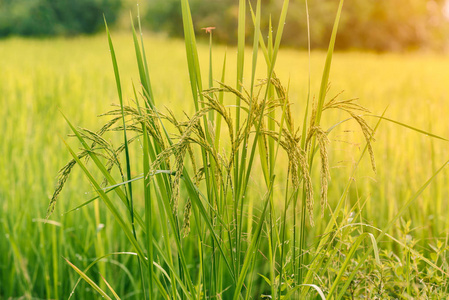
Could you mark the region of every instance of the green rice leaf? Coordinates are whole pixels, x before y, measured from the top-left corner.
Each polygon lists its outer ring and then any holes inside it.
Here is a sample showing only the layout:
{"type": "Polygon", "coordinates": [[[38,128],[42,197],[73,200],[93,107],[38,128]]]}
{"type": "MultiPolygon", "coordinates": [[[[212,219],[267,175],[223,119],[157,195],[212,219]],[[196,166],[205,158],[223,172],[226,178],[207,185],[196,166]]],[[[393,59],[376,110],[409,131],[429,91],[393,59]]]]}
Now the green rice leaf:
{"type": "Polygon", "coordinates": [[[103,276],[101,273],[100,275],[102,279],[105,283],[111,292],[114,296],[116,300],[120,300],[120,298],[113,288],[110,285],[103,276]]]}
{"type": "Polygon", "coordinates": [[[404,123],[387,118],[383,116],[373,115],[366,115],[369,116],[379,118],[387,121],[404,127],[420,133],[425,135],[431,137],[445,141],[449,141],[448,139],[442,137],[431,133],[412,126],[408,125],[404,123]]]}
{"type": "Polygon", "coordinates": [[[111,298],[91,279],[83,272],[68,260],[67,259],[63,257],[66,261],[82,278],[95,290],[100,294],[103,298],[111,300],[111,298]]]}
{"type": "Polygon", "coordinates": [[[337,32],[344,0],[340,0],[340,1],[333,28],[325,63],[321,82],[319,95],[318,100],[318,105],[316,119],[316,125],[319,126],[321,118],[322,111],[324,104],[325,99],[329,80],[330,70],[332,62],[333,53],[336,39],[337,32]]]}
{"type": "Polygon", "coordinates": [[[189,5],[188,0],[181,0],[181,4],[182,16],[184,31],[184,35],[186,50],[188,64],[188,68],[191,86],[192,95],[194,100],[195,108],[198,112],[199,108],[198,99],[199,94],[201,98],[202,87],[202,83],[200,70],[199,65],[198,54],[196,44],[195,34],[189,5]]]}
{"type": "Polygon", "coordinates": [[[257,248],[261,237],[262,232],[262,228],[264,223],[266,213],[273,187],[274,181],[275,176],[273,176],[270,182],[270,186],[268,191],[265,197],[263,208],[263,210],[260,216],[258,225],[254,233],[250,244],[247,250],[239,276],[233,298],[235,300],[239,299],[241,290],[249,267],[250,262],[252,261],[257,252],[257,248]]]}

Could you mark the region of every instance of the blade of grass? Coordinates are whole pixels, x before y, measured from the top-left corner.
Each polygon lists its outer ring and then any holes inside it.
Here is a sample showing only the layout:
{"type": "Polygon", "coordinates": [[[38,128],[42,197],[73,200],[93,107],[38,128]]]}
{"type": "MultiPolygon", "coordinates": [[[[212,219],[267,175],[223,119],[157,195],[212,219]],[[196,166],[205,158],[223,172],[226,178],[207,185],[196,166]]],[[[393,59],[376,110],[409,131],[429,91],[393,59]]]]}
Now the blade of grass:
{"type": "MultiPolygon", "coordinates": [[[[219,150],[220,141],[221,129],[222,118],[221,114],[217,114],[216,124],[215,135],[215,148],[218,153],[219,150]]],[[[225,52],[224,58],[223,60],[222,73],[220,81],[223,82],[225,81],[226,66],[227,52],[225,52]]],[[[223,104],[224,96],[224,92],[220,92],[218,98],[219,96],[219,102],[222,106],[223,104]]]]}
{"type": "MultiPolygon", "coordinates": [[[[109,48],[114,71],[118,95],[119,98],[122,117],[123,129],[123,135],[125,150],[125,158],[126,170],[128,185],[128,193],[126,198],[127,200],[130,215],[132,232],[137,242],[137,236],[135,228],[134,219],[134,205],[132,188],[131,175],[131,170],[129,150],[125,117],[123,101],[123,97],[121,87],[121,83],[117,61],[113,44],[109,30],[107,24],[106,19],[104,19],[106,31],[108,39],[109,48]]],[[[146,290],[144,276],[142,268],[142,262],[140,261],[140,257],[138,257],[139,263],[139,269],[141,277],[142,288],[144,295],[145,300],[146,298],[146,290]]],[[[136,32],[133,29],[134,37],[136,32]]],[[[141,67],[139,64],[139,71],[141,67]]]]}
{"type": "Polygon", "coordinates": [[[105,19],[105,24],[111,56],[115,77],[118,95],[119,98],[122,117],[123,129],[124,138],[125,154],[125,159],[127,176],[128,188],[127,202],[128,204],[134,236],[136,236],[134,225],[133,204],[132,192],[131,175],[130,165],[129,148],[127,134],[125,116],[124,112],[123,97],[121,87],[121,82],[115,52],[109,30],[105,19]]]}
{"type": "MultiPolygon", "coordinates": [[[[128,255],[137,256],[138,254],[134,252],[114,252],[112,253],[106,254],[102,256],[97,258],[92,262],[84,269],[83,273],[87,273],[88,270],[92,268],[95,264],[102,260],[103,260],[108,257],[114,255],[128,255]]],[[[161,292],[164,299],[168,300],[169,298],[168,294],[157,277],[155,277],[156,284],[157,284],[161,292]]],[[[71,298],[74,293],[77,287],[82,278],[81,276],[76,282],[72,290],[68,299],[72,299],[71,298]]],[[[165,270],[161,272],[170,280],[169,276],[168,275],[165,271],[165,270]]],[[[153,262],[153,265],[158,267],[159,268],[161,267],[155,262],[153,262]]],[[[129,273],[130,280],[132,281],[132,277],[129,273]]]]}
{"type": "Polygon", "coordinates": [[[285,299],[289,299],[302,287],[310,287],[316,290],[318,294],[322,300],[326,300],[325,294],[324,293],[320,287],[314,284],[300,284],[295,287],[287,292],[283,297],[285,299]]]}
{"type": "Polygon", "coordinates": [[[316,290],[319,295],[320,296],[322,300],[326,300],[326,298],[322,290],[317,285],[313,284],[302,284],[299,286],[307,286],[311,287],[316,290]]]}
{"type": "MultiPolygon", "coordinates": [[[[244,196],[237,198],[235,202],[235,209],[240,204],[240,217],[237,223],[236,237],[236,241],[237,263],[240,264],[241,247],[240,238],[237,238],[242,235],[243,221],[243,214],[244,196]]],[[[253,101],[254,86],[257,63],[258,49],[259,44],[258,40],[259,36],[258,34],[254,34],[252,61],[250,95],[251,101],[253,101]]],[[[258,0],[256,8],[256,18],[255,31],[256,33],[260,32],[260,28],[261,6],[260,0],[258,0]]],[[[239,178],[242,179],[245,172],[245,166],[247,153],[246,146],[245,147],[242,152],[242,156],[240,166],[241,170],[240,171],[239,178]]],[[[265,159],[266,155],[261,153],[261,163],[264,174],[267,178],[268,174],[268,168],[267,163],[265,159]]],[[[247,146],[249,135],[245,133],[243,144],[247,146]]],[[[240,191],[242,186],[243,185],[239,184],[236,187],[236,194],[240,196],[240,191]]],[[[248,115],[251,116],[252,114],[253,105],[250,105],[248,115]]],[[[247,120],[247,132],[249,132],[249,128],[253,125],[247,120]]],[[[260,144],[260,151],[264,151],[266,149],[260,144]]],[[[239,213],[235,210],[234,214],[236,215],[239,213]]],[[[238,101],[240,101],[240,97],[238,97],[238,101]]]]}
{"type": "MultiPolygon", "coordinates": [[[[149,277],[149,299],[151,300],[153,297],[153,263],[153,229],[152,225],[153,217],[152,209],[151,192],[150,186],[151,182],[149,178],[145,176],[144,185],[145,214],[145,220],[147,233],[146,238],[146,244],[149,262],[149,267],[148,271],[149,277]]],[[[146,126],[142,125],[143,133],[143,164],[144,174],[149,174],[150,170],[149,151],[149,139],[146,126]]]]}
{"type": "MultiPolygon", "coordinates": [[[[270,60],[272,55],[271,50],[269,54],[269,52],[265,44],[263,35],[261,29],[259,32],[259,39],[260,47],[264,56],[267,66],[270,66],[271,64],[270,60]]],[[[256,23],[256,17],[254,11],[252,7],[251,2],[248,2],[249,5],[253,23],[254,27],[256,23]]],[[[270,32],[271,34],[271,24],[269,27],[270,32]]],[[[271,17],[270,19],[270,25],[271,23],[271,17]]]]}
{"type": "MultiPolygon", "coordinates": [[[[197,49],[193,24],[188,0],[181,0],[181,7],[184,32],[184,36],[190,80],[192,94],[196,111],[199,111],[199,101],[202,109],[204,108],[204,104],[202,92],[202,82],[197,49]]],[[[201,148],[202,159],[205,173],[206,184],[208,199],[211,201],[218,198],[217,186],[214,179],[215,167],[214,163],[208,156],[204,148],[201,148]],[[210,168],[206,167],[210,165],[210,168]]],[[[205,135],[207,141],[212,147],[212,141],[211,136],[209,133],[209,124],[206,115],[204,115],[203,119],[205,135]]],[[[211,243],[214,247],[214,242],[211,243]]]]}
{"type": "MultiPolygon", "coordinates": [[[[156,176],[157,185],[155,183],[156,199],[158,203],[159,214],[162,224],[167,224],[166,213],[167,211],[170,223],[176,239],[179,239],[179,232],[171,212],[170,199],[171,195],[168,191],[170,190],[169,184],[166,176],[156,176]]],[[[147,216],[150,214],[151,205],[150,196],[150,180],[149,176],[150,172],[148,162],[149,164],[148,156],[154,161],[156,158],[156,151],[160,151],[156,141],[153,148],[147,133],[144,139],[145,145],[144,158],[144,170],[146,170],[146,174],[144,182],[145,186],[144,188],[146,205],[145,209],[146,217],[146,228],[151,227],[152,218],[147,216]]],[[[170,235],[166,226],[162,226],[163,238],[166,248],[168,261],[165,262],[169,265],[173,265],[170,235]]],[[[170,271],[170,282],[172,282],[172,294],[175,299],[178,294],[176,287],[176,275],[173,267],[170,271]]],[[[157,246],[152,236],[152,231],[148,231],[150,235],[146,235],[146,244],[150,256],[152,256],[152,246],[157,246]],[[149,243],[151,239],[153,242],[149,243]]],[[[136,100],[139,113],[144,119],[149,119],[154,127],[152,120],[139,105],[136,91],[133,84],[133,89],[136,100]]],[[[145,134],[147,131],[146,124],[142,123],[142,130],[145,134]]],[[[153,272],[151,267],[149,267],[150,276],[149,280],[152,281],[153,272]]],[[[144,88],[142,93],[146,94],[147,100],[150,97],[144,88]]],[[[156,118],[161,121],[159,114],[156,114],[156,118]]],[[[154,279],[158,284],[158,279],[155,275],[154,279]]],[[[169,172],[164,174],[173,174],[170,170],[169,172]]],[[[158,172],[152,172],[153,176],[158,172]]],[[[167,140],[171,143],[169,136],[167,140]]],[[[165,134],[168,136],[168,134],[165,130],[165,134]]],[[[178,242],[176,246],[180,246],[178,242]]]]}
{"type": "MultiPolygon", "coordinates": [[[[238,21],[238,27],[237,36],[238,40],[237,49],[237,68],[236,89],[240,92],[242,91],[244,64],[245,39],[246,37],[246,0],[239,0],[238,21]]],[[[240,97],[236,97],[236,104],[235,135],[237,136],[240,126],[240,111],[241,101],[240,97]]],[[[237,149],[235,157],[234,180],[238,183],[239,176],[238,172],[239,168],[239,150],[237,149]]]]}
{"type": "Polygon", "coordinates": [[[316,119],[316,125],[319,126],[327,90],[328,85],[331,66],[335,43],[339,24],[342,9],[344,0],[340,0],[339,5],[334,23],[331,37],[327,54],[324,68],[321,82],[319,95],[318,99],[318,103],[316,119]]]}
{"type": "Polygon", "coordinates": [[[442,137],[420,129],[406,124],[401,122],[390,119],[383,116],[373,115],[365,115],[367,116],[379,118],[393,123],[404,127],[423,134],[427,136],[431,137],[445,141],[449,141],[448,139],[442,137]]]}
{"type": "Polygon", "coordinates": [[[253,43],[252,62],[251,77],[250,90],[250,94],[252,98],[254,93],[255,80],[257,63],[259,47],[259,34],[260,30],[261,14],[261,5],[260,0],[257,1],[256,10],[256,19],[254,33],[255,31],[253,43]]]}
{"type": "MultiPolygon", "coordinates": [[[[145,91],[148,95],[148,100],[149,104],[154,106],[154,99],[152,87],[150,78],[149,73],[148,65],[145,52],[145,48],[143,40],[143,35],[140,16],[140,10],[138,5],[138,14],[137,14],[139,29],[140,39],[142,52],[144,71],[145,71],[145,75],[147,86],[148,87],[144,88],[145,91]]],[[[138,60],[140,58],[136,55],[138,60]]],[[[135,53],[138,54],[138,52],[135,53]]]]}
{"type": "MultiPolygon", "coordinates": [[[[209,30],[209,66],[208,87],[210,90],[213,86],[213,46],[212,48],[213,42],[213,29],[215,28],[208,28],[210,29],[206,29],[206,34],[209,30]]],[[[209,113],[209,121],[213,123],[214,123],[214,113],[215,112],[211,111],[209,113]]],[[[213,93],[210,93],[209,96],[212,97],[213,97],[213,93]]]]}
{"type": "Polygon", "coordinates": [[[264,201],[263,210],[260,216],[259,222],[246,253],[240,273],[237,282],[236,287],[233,298],[235,300],[239,299],[240,294],[248,269],[253,258],[257,252],[257,246],[261,237],[262,229],[270,197],[273,187],[275,176],[273,176],[270,182],[270,186],[264,201]]]}
{"type": "Polygon", "coordinates": [[[307,34],[308,40],[307,38],[308,52],[308,82],[307,95],[305,111],[303,121],[303,126],[301,140],[301,148],[305,150],[305,144],[307,132],[307,126],[309,107],[310,102],[311,82],[311,47],[310,28],[309,11],[308,6],[308,2],[309,1],[305,0],[306,22],[307,20],[307,34]]]}
{"type": "MultiPolygon", "coordinates": [[[[242,91],[244,64],[244,57],[246,32],[246,0],[239,0],[238,21],[238,27],[237,36],[238,40],[237,49],[237,68],[236,89],[240,92],[242,91]]],[[[238,236],[239,231],[238,216],[238,212],[239,190],[241,185],[237,184],[235,193],[234,194],[234,220],[235,227],[233,231],[234,235],[235,248],[239,249],[239,242],[240,240],[238,236]]],[[[237,96],[236,98],[235,133],[237,137],[240,129],[240,122],[241,98],[237,96]]],[[[236,149],[234,160],[234,181],[239,182],[241,175],[239,172],[239,161],[240,153],[239,149],[236,149]]],[[[239,259],[235,259],[234,261],[234,271],[237,277],[239,276],[240,270],[240,263],[239,259]]],[[[239,251],[237,249],[237,257],[239,258],[239,251]]]]}
{"type": "Polygon", "coordinates": [[[111,300],[111,299],[107,294],[106,292],[105,292],[94,282],[83,272],[73,264],[67,259],[64,257],[63,257],[66,261],[82,278],[96,291],[100,294],[103,298],[111,300]]]}
{"type": "MultiPolygon", "coordinates": [[[[130,13],[131,20],[133,39],[136,59],[139,72],[140,81],[143,89],[147,92],[149,96],[146,103],[150,108],[154,108],[154,102],[151,85],[148,72],[147,64],[143,60],[144,56],[142,54],[134,25],[133,19],[130,13]]],[[[143,50],[143,40],[141,40],[142,44],[142,52],[143,50]]],[[[140,19],[139,20],[139,29],[140,27],[140,19]]],[[[141,14],[138,14],[139,19],[141,14]]],[[[142,39],[142,32],[141,35],[142,39]]]]}
{"type": "MultiPolygon", "coordinates": [[[[101,189],[107,194],[117,188],[126,184],[129,182],[131,182],[139,180],[144,179],[144,176],[139,176],[129,180],[110,186],[108,186],[101,189]]],[[[79,209],[91,203],[100,197],[96,196],[77,206],[62,214],[64,215],[70,213],[79,209]]],[[[157,170],[153,171],[153,175],[160,174],[165,174],[174,175],[175,173],[174,171],[166,170],[157,170]]]]}
{"type": "Polygon", "coordinates": [[[105,283],[106,285],[109,289],[115,298],[116,300],[120,300],[120,298],[113,288],[110,285],[106,280],[100,272],[100,275],[102,279],[105,283]]]}
{"type": "Polygon", "coordinates": [[[198,55],[196,45],[195,35],[191,15],[190,8],[188,0],[181,0],[182,20],[183,18],[184,35],[186,50],[188,64],[188,68],[190,79],[192,94],[196,111],[199,111],[198,96],[199,94],[201,98],[202,85],[201,80],[201,76],[198,59],[198,55]]]}
{"type": "MultiPolygon", "coordinates": [[[[315,122],[315,126],[320,126],[321,116],[323,108],[327,90],[329,79],[330,71],[337,32],[344,0],[340,0],[337,12],[335,19],[327,54],[321,82],[319,95],[318,100],[317,110],[315,122]]],[[[307,283],[307,281],[303,281],[302,270],[302,266],[304,263],[304,257],[303,253],[305,248],[305,233],[306,211],[306,204],[305,193],[303,192],[302,198],[300,226],[299,248],[298,273],[299,283],[307,283]]],[[[309,157],[309,167],[312,169],[313,163],[314,154],[312,150],[309,157]]],[[[312,143],[312,149],[315,149],[316,140],[315,136],[312,143]]],[[[305,130],[305,127],[302,128],[305,130]]]]}

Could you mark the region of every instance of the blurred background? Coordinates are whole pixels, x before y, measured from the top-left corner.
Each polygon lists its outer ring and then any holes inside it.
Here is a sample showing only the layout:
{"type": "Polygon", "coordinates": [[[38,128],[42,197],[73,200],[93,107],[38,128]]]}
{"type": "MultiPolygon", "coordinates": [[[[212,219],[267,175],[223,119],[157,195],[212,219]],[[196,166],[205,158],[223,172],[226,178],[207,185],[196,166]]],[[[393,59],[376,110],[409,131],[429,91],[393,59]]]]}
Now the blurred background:
{"type": "MultiPolygon", "coordinates": [[[[30,36],[52,36],[59,35],[72,36],[78,34],[91,34],[103,29],[102,13],[104,13],[109,23],[114,24],[116,28],[127,28],[129,24],[129,11],[135,12],[135,5],[139,1],[144,27],[149,30],[166,34],[170,36],[182,36],[182,26],[179,0],[79,0],[75,1],[65,0],[0,0],[0,38],[13,35],[30,36]]],[[[392,51],[425,50],[448,51],[449,15],[449,2],[445,0],[346,0],[344,6],[337,44],[337,49],[364,49],[378,51],[392,51]]],[[[198,32],[203,27],[215,26],[215,41],[230,45],[235,44],[238,7],[238,0],[190,0],[192,15],[198,32]]],[[[310,0],[308,4],[310,13],[311,44],[312,48],[326,48],[332,27],[338,0],[310,0]]],[[[290,1],[290,8],[282,45],[303,48],[307,47],[305,0],[290,1]]],[[[262,0],[266,15],[262,16],[262,27],[267,31],[271,12],[273,24],[277,24],[279,13],[283,0],[262,0]]],[[[252,26],[248,21],[247,28],[250,33],[252,26]]]]}

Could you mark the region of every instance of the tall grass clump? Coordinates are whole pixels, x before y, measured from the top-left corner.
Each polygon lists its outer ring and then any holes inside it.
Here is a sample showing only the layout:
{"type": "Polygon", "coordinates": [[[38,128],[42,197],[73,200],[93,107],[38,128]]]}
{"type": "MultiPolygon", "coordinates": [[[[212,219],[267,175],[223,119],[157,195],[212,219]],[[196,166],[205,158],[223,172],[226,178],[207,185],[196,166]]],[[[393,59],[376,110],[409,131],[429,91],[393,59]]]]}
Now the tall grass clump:
{"type": "MultiPolygon", "coordinates": [[[[275,33],[270,28],[267,40],[261,30],[261,0],[254,7],[240,0],[236,74],[226,74],[227,56],[219,68],[220,78],[214,78],[212,27],[205,30],[210,34],[208,75],[202,73],[188,0],[181,0],[185,43],[193,113],[182,115],[168,107],[164,107],[164,99],[155,99],[139,21],[137,33],[133,22],[132,32],[139,77],[133,87],[134,97],[128,101],[123,97],[119,67],[110,33],[106,24],[106,29],[119,103],[103,116],[108,119],[102,128],[96,131],[75,126],[64,116],[81,148],[78,152],[68,143],[64,141],[73,159],[61,169],[56,189],[48,208],[48,217],[53,211],[59,195],[76,165],[81,169],[98,195],[80,206],[94,205],[96,225],[101,226],[100,205],[104,205],[129,243],[129,249],[107,254],[99,237],[95,242],[98,258],[84,270],[77,266],[67,256],[66,261],[81,278],[103,297],[119,299],[105,263],[110,256],[129,256],[135,263],[136,298],[143,299],[241,299],[259,298],[288,299],[325,298],[334,299],[364,295],[369,298],[407,294],[413,298],[421,285],[433,287],[430,274],[437,272],[446,283],[447,266],[425,257],[409,245],[387,234],[445,165],[430,178],[381,229],[362,221],[361,214],[364,204],[360,199],[353,207],[346,200],[359,164],[366,155],[376,173],[373,147],[374,135],[382,120],[393,121],[376,115],[377,123],[370,125],[364,117],[371,113],[354,99],[348,100],[330,96],[329,80],[333,54],[343,2],[339,2],[319,91],[315,99],[309,85],[308,96],[296,104],[304,107],[304,115],[298,118],[293,111],[288,87],[276,75],[275,66],[281,42],[289,1],[284,1],[275,33]],[[330,134],[342,124],[351,122],[359,127],[365,142],[363,150],[353,167],[353,173],[338,196],[328,194],[331,178],[330,157],[332,153],[330,134]],[[403,273],[398,275],[386,266],[392,259],[378,247],[384,237],[394,239],[408,254],[403,273]],[[252,53],[249,58],[249,80],[245,78],[245,22],[254,23],[252,53]],[[338,111],[348,116],[326,129],[323,124],[328,111],[338,111]],[[417,280],[390,288],[393,277],[403,275],[417,280]],[[413,274],[413,263],[427,265],[425,274],[413,274]],[[119,145],[113,145],[111,137],[117,135],[122,139],[119,145]],[[265,70],[264,78],[258,78],[261,62],[265,70]],[[98,264],[98,274],[90,273],[90,268],[98,264]],[[365,284],[355,285],[359,280],[365,280],[365,284]]],[[[430,288],[427,293],[436,292],[430,288]]]]}

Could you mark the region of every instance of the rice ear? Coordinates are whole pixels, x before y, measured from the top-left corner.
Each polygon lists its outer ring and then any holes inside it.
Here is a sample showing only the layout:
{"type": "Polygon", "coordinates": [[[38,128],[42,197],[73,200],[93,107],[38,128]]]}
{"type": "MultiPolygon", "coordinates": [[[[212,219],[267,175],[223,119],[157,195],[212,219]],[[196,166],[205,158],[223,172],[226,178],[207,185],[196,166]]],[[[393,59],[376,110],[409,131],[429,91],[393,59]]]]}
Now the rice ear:
{"type": "Polygon", "coordinates": [[[190,232],[190,221],[192,204],[190,198],[188,198],[187,201],[184,212],[184,222],[182,230],[184,238],[188,236],[190,232]]]}
{"type": "Polygon", "coordinates": [[[374,141],[373,132],[372,128],[368,125],[364,119],[360,116],[350,113],[351,115],[354,119],[359,125],[365,138],[367,144],[367,148],[370,158],[372,168],[373,172],[377,173],[376,163],[375,161],[374,152],[372,146],[372,142],[374,141]]]}
{"type": "Polygon", "coordinates": [[[60,169],[58,177],[58,181],[56,187],[49,204],[47,210],[46,217],[47,221],[48,219],[54,211],[58,197],[62,190],[72,170],[76,163],[75,159],[71,159],[63,168],[60,169]]]}
{"type": "Polygon", "coordinates": [[[320,175],[321,189],[321,214],[324,218],[324,212],[327,204],[328,181],[330,178],[329,162],[328,153],[328,148],[329,140],[325,131],[322,128],[318,127],[315,130],[319,146],[320,151],[321,165],[320,175]]]}

